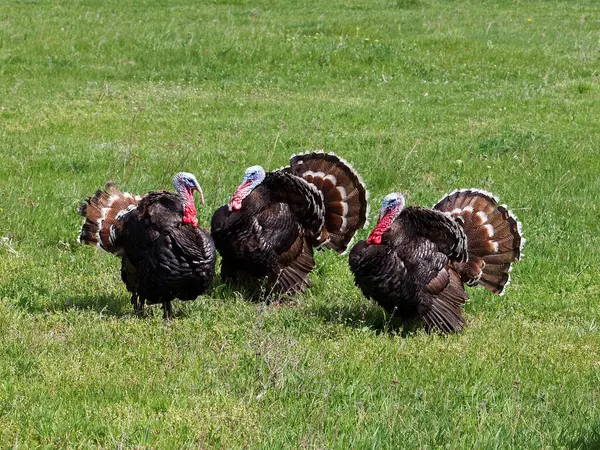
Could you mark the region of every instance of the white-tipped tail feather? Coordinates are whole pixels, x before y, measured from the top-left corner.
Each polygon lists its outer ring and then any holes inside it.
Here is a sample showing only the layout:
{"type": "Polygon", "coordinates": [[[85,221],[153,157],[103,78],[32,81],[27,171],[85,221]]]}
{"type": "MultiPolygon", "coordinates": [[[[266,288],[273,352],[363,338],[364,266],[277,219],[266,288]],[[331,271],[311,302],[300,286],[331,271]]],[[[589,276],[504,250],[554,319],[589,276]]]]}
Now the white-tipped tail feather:
{"type": "Polygon", "coordinates": [[[112,253],[119,253],[119,249],[116,245],[121,227],[122,221],[127,214],[136,209],[137,205],[142,198],[139,196],[121,192],[114,184],[109,182],[106,186],[105,190],[98,190],[93,197],[89,198],[80,204],[79,214],[85,218],[79,237],[79,242],[89,245],[94,245],[104,251],[112,253]]]}
{"type": "Polygon", "coordinates": [[[522,258],[521,251],[525,241],[522,235],[522,226],[513,213],[504,205],[498,205],[498,198],[489,192],[477,189],[460,189],[447,195],[435,205],[434,209],[444,212],[453,218],[459,218],[467,237],[467,245],[469,257],[468,262],[456,264],[456,269],[460,274],[463,281],[471,285],[480,284],[495,293],[502,294],[509,283],[512,263],[522,258]]]}
{"type": "Polygon", "coordinates": [[[347,249],[357,230],[366,226],[368,211],[368,193],[365,185],[361,177],[348,162],[332,153],[318,151],[291,156],[290,169],[293,174],[302,178],[314,186],[322,193],[325,207],[324,216],[324,224],[320,239],[322,245],[341,253],[347,249]]]}

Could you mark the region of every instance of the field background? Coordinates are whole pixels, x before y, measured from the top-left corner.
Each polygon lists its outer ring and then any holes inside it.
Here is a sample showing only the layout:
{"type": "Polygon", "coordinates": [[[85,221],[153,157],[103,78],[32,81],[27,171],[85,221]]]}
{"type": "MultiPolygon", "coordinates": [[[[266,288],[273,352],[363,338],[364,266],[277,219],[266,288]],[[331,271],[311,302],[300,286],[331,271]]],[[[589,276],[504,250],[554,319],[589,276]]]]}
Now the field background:
{"type": "Polygon", "coordinates": [[[600,448],[600,6],[597,1],[314,0],[293,2],[245,1],[2,1],[0,8],[0,448],[210,448],[600,448]],[[246,166],[259,163],[269,170],[285,165],[291,153],[323,148],[351,160],[371,190],[371,224],[383,195],[400,189],[411,204],[430,205],[455,188],[476,186],[494,192],[520,217],[527,240],[524,260],[516,265],[506,297],[495,297],[482,289],[468,289],[472,300],[465,308],[468,325],[462,334],[445,337],[390,325],[382,311],[354,288],[346,257],[320,252],[311,290],[294,305],[277,308],[251,302],[217,282],[214,292],[191,303],[175,303],[176,319],[165,324],[160,311],[145,321],[134,316],[114,257],[78,244],[77,203],[110,179],[133,193],[168,188],[175,171],[194,171],[204,190],[208,205],[199,208],[200,223],[207,227],[213,210],[228,200],[246,166]]]}

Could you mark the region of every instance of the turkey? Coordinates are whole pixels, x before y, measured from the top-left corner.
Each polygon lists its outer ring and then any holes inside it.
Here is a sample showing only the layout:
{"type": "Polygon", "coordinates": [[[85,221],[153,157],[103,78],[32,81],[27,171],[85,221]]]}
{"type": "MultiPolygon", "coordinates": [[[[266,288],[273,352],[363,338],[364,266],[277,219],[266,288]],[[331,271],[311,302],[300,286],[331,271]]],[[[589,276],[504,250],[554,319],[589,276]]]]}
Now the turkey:
{"type": "Polygon", "coordinates": [[[475,189],[463,189],[447,195],[430,210],[418,207],[406,207],[402,194],[393,193],[386,196],[381,206],[378,222],[366,241],[359,241],[350,252],[349,263],[357,284],[365,296],[373,299],[388,312],[406,319],[421,318],[428,328],[446,332],[459,332],[465,323],[460,306],[469,300],[463,284],[483,286],[496,294],[502,294],[509,283],[509,273],[513,262],[520,259],[525,240],[522,236],[521,225],[506,207],[498,205],[498,199],[490,193],[475,189]]]}
{"type": "Polygon", "coordinates": [[[144,304],[162,304],[166,319],[172,316],[171,302],[175,297],[184,300],[193,300],[210,286],[215,270],[216,253],[213,240],[208,233],[199,227],[194,202],[194,191],[198,191],[203,205],[204,201],[201,189],[194,175],[180,171],[174,178],[173,183],[177,194],[166,191],[153,191],[141,197],[120,191],[115,184],[109,182],[104,190],[98,190],[94,196],[81,203],[79,213],[85,219],[79,238],[80,243],[96,246],[105,251],[121,257],[121,277],[131,295],[131,301],[136,312],[143,313],[144,304]]]}
{"type": "Polygon", "coordinates": [[[362,179],[347,162],[332,153],[314,152],[292,156],[289,167],[266,173],[261,166],[249,167],[245,172],[242,182],[233,195],[229,204],[218,209],[212,217],[211,232],[222,259],[221,274],[224,281],[268,280],[268,294],[283,296],[305,291],[310,285],[308,276],[314,267],[313,248],[326,247],[340,253],[345,251],[357,230],[365,226],[368,210],[368,194],[362,179]]]}

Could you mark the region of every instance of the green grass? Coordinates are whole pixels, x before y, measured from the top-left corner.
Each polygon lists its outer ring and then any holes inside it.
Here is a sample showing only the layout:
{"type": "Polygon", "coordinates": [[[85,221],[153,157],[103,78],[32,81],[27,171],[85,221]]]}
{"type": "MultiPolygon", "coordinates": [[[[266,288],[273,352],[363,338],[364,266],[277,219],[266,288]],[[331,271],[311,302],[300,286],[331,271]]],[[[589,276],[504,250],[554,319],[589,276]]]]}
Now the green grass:
{"type": "Polygon", "coordinates": [[[0,3],[0,435],[1,448],[199,448],[600,448],[600,121],[600,6],[595,0],[569,1],[320,0],[295,2],[255,1],[105,1],[101,2],[10,0],[0,3]],[[206,227],[215,208],[226,202],[247,166],[259,163],[271,170],[287,163],[289,154],[321,147],[351,160],[371,188],[372,222],[382,196],[397,189],[405,193],[410,204],[431,205],[451,189],[475,186],[495,192],[521,218],[527,239],[525,260],[516,264],[506,297],[495,297],[482,289],[470,289],[465,332],[446,337],[390,326],[383,312],[354,288],[346,257],[320,252],[311,290],[295,306],[273,307],[251,302],[217,282],[214,292],[193,302],[176,304],[177,318],[165,324],[159,312],[145,321],[134,317],[114,257],[77,244],[77,203],[109,179],[137,194],[167,187],[178,170],[194,171],[204,190],[208,206],[199,209],[199,221],[206,227]]]}

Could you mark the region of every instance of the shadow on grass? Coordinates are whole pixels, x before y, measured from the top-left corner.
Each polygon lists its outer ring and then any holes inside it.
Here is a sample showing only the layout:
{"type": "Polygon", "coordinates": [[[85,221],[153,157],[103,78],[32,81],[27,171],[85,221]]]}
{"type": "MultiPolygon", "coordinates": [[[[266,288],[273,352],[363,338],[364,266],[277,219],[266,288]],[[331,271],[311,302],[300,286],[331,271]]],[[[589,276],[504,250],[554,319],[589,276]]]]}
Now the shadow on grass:
{"type": "Polygon", "coordinates": [[[295,304],[297,300],[295,297],[274,293],[269,290],[267,278],[259,279],[246,278],[242,280],[228,281],[224,281],[219,278],[210,293],[212,297],[227,301],[233,298],[255,304],[264,303],[268,305],[276,303],[289,304],[295,304]]]}
{"type": "Polygon", "coordinates": [[[133,313],[130,302],[127,301],[127,297],[118,295],[94,294],[83,294],[79,296],[67,296],[64,298],[57,299],[48,294],[39,297],[23,295],[15,301],[15,305],[24,310],[33,314],[56,313],[65,312],[70,310],[93,311],[108,316],[123,317],[133,313]]]}
{"type": "MultiPolygon", "coordinates": [[[[39,288],[34,295],[21,294],[13,300],[14,306],[27,312],[33,314],[63,313],[71,310],[93,312],[106,316],[122,318],[127,317],[138,317],[142,319],[158,315],[163,316],[162,304],[145,305],[143,314],[137,314],[134,310],[129,295],[91,294],[87,293],[79,295],[68,295],[58,298],[49,292],[39,288]]],[[[174,319],[186,318],[190,316],[190,309],[183,305],[194,301],[182,301],[175,298],[172,302],[174,319]]]]}
{"type": "Polygon", "coordinates": [[[60,304],[56,304],[54,311],[64,311],[72,309],[94,311],[107,316],[113,316],[120,317],[134,314],[130,303],[125,296],[117,296],[102,294],[91,295],[69,297],[60,304]]]}
{"type": "MultiPolygon", "coordinates": [[[[309,304],[304,306],[316,317],[332,323],[341,323],[347,326],[357,328],[370,328],[378,334],[385,333],[391,335],[395,334],[405,337],[422,328],[422,323],[418,320],[403,320],[397,316],[391,317],[381,308],[373,303],[369,304],[341,305],[315,304],[309,304]]],[[[243,301],[252,303],[277,304],[294,306],[298,304],[298,299],[294,297],[274,295],[267,291],[265,280],[261,282],[243,280],[235,282],[223,282],[216,284],[211,294],[214,298],[225,300],[237,298],[243,301]]],[[[300,304],[304,303],[300,300],[300,304]]]]}
{"type": "MultiPolygon", "coordinates": [[[[149,318],[156,315],[163,316],[163,311],[162,304],[145,304],[143,314],[134,313],[132,302],[125,300],[130,297],[102,295],[97,296],[75,297],[65,300],[63,308],[59,307],[55,308],[56,311],[64,311],[70,309],[74,309],[86,311],[94,311],[106,316],[119,317],[138,317],[141,319],[149,318]]],[[[173,319],[180,319],[189,317],[189,311],[182,305],[189,302],[176,299],[172,300],[172,307],[173,319]]]]}
{"type": "Polygon", "coordinates": [[[598,424],[594,427],[592,432],[586,435],[581,436],[574,439],[567,439],[567,442],[565,444],[567,448],[583,450],[600,450],[600,424],[598,424]]]}
{"type": "Polygon", "coordinates": [[[404,338],[422,328],[422,324],[417,320],[404,320],[396,316],[391,318],[384,310],[374,305],[364,306],[365,305],[339,306],[319,305],[311,308],[315,315],[329,322],[342,323],[347,326],[358,328],[371,328],[378,334],[384,333],[390,335],[397,334],[404,338]]]}

